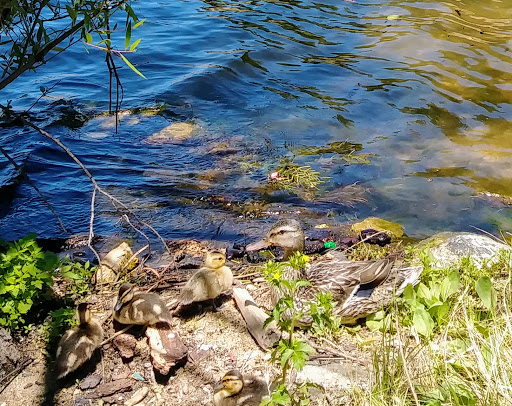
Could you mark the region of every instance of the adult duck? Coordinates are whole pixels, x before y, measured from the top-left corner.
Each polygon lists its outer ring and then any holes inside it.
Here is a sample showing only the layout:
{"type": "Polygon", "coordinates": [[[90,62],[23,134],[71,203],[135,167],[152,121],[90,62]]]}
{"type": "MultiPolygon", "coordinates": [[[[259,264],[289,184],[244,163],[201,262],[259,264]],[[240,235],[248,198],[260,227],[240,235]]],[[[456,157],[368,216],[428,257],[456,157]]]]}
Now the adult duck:
{"type": "MultiPolygon", "coordinates": [[[[335,312],[343,324],[354,324],[358,320],[376,312],[390,303],[393,297],[400,295],[408,284],[416,284],[422,271],[422,266],[397,266],[390,260],[385,258],[374,261],[352,261],[347,259],[345,255],[339,252],[333,252],[333,258],[324,258],[307,265],[305,269],[294,269],[290,266],[284,267],[283,278],[292,280],[300,278],[308,280],[312,285],[300,289],[295,300],[295,305],[301,310],[304,306],[305,302],[312,301],[318,291],[331,292],[334,301],[338,303],[335,312]]],[[[263,239],[247,246],[246,250],[250,251],[259,250],[269,246],[278,246],[284,250],[284,260],[288,259],[294,252],[300,252],[304,251],[305,237],[301,224],[296,219],[281,219],[274,224],[263,239]]],[[[273,288],[271,292],[271,299],[274,306],[281,297],[280,292],[273,288]]],[[[300,322],[307,324],[311,323],[311,318],[306,316],[300,322]]]]}

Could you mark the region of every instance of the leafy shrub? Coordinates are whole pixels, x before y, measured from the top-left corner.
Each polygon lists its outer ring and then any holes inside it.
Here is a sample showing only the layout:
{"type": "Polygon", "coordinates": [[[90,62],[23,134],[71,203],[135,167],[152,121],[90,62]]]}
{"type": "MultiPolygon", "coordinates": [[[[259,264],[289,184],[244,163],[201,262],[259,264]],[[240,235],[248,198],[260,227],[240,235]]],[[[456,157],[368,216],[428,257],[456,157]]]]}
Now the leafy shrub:
{"type": "Polygon", "coordinates": [[[52,275],[59,262],[55,254],[42,251],[35,241],[35,235],[30,235],[12,244],[2,242],[3,251],[0,255],[0,325],[11,331],[18,330],[25,322],[25,316],[32,306],[43,298],[52,284],[52,275]]]}

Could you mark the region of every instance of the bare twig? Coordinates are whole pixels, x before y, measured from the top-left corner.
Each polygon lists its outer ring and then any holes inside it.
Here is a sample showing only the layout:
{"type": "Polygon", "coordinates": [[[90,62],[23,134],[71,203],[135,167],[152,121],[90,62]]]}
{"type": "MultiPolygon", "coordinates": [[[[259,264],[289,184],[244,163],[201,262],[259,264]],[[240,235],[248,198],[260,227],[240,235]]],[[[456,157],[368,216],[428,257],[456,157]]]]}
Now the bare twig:
{"type": "Polygon", "coordinates": [[[14,370],[12,371],[6,376],[1,380],[6,382],[1,390],[0,388],[0,394],[3,392],[22,370],[26,368],[33,360],[32,358],[28,358],[30,359],[25,360],[21,365],[14,370]]]}
{"type": "Polygon", "coordinates": [[[49,209],[54,215],[56,217],[63,232],[67,233],[68,231],[64,225],[60,217],[54,209],[48,200],[31,180],[29,177],[7,152],[0,145],[0,151],[9,161],[15,168],[27,181],[32,188],[38,193],[42,200],[49,209]]]}
{"type": "Polygon", "coordinates": [[[112,340],[116,337],[124,333],[132,327],[135,326],[132,324],[127,326],[121,330],[115,333],[111,336],[100,343],[100,347],[106,344],[112,340]]]}
{"type": "MultiPolygon", "coordinates": [[[[101,188],[90,172],[71,150],[65,146],[62,142],[43,129],[37,126],[19,114],[12,113],[6,106],[0,104],[0,108],[11,114],[15,114],[22,122],[50,140],[60,147],[84,172],[94,186],[93,197],[95,197],[95,192],[99,192],[108,198],[116,208],[115,204],[119,205],[131,215],[139,223],[149,228],[160,240],[169,254],[171,253],[163,237],[150,225],[143,220],[125,204],[115,197],[101,188]]],[[[94,205],[94,199],[91,202],[92,209],[94,205]]],[[[92,241],[89,241],[89,247],[92,249],[91,245],[92,241]]],[[[90,228],[90,239],[92,234],[90,228]]]]}

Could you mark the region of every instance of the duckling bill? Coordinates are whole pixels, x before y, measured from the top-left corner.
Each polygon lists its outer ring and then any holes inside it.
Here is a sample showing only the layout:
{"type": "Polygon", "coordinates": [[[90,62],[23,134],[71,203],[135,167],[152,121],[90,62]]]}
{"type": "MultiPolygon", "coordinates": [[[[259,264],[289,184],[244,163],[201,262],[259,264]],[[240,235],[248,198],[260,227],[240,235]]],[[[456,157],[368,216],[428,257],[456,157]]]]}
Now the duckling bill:
{"type": "Polygon", "coordinates": [[[77,314],[79,321],[79,325],[67,331],[63,336],[59,342],[56,355],[56,360],[57,380],[62,378],[75,370],[88,360],[99,346],[103,339],[104,332],[101,326],[96,320],[91,317],[90,306],[86,303],[80,303],[77,308],[77,314]]]}
{"type": "Polygon", "coordinates": [[[158,294],[146,292],[140,292],[136,286],[128,283],[124,283],[120,287],[117,299],[114,306],[114,319],[123,324],[152,325],[162,322],[163,323],[169,324],[172,316],[165,304],[158,294]]]}

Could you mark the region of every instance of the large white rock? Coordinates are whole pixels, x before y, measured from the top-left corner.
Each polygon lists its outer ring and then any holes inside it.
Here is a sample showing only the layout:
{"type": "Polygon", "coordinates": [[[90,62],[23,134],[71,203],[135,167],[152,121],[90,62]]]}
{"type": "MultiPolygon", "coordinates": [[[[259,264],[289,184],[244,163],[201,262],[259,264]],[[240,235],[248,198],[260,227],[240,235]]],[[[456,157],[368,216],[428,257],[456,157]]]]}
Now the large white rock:
{"type": "Polygon", "coordinates": [[[512,254],[512,247],[496,240],[488,236],[466,232],[441,232],[419,243],[417,249],[422,249],[428,247],[433,258],[433,265],[439,267],[446,267],[458,262],[463,257],[470,256],[477,265],[481,266],[482,263],[490,259],[495,259],[502,250],[508,251],[512,254]]]}

